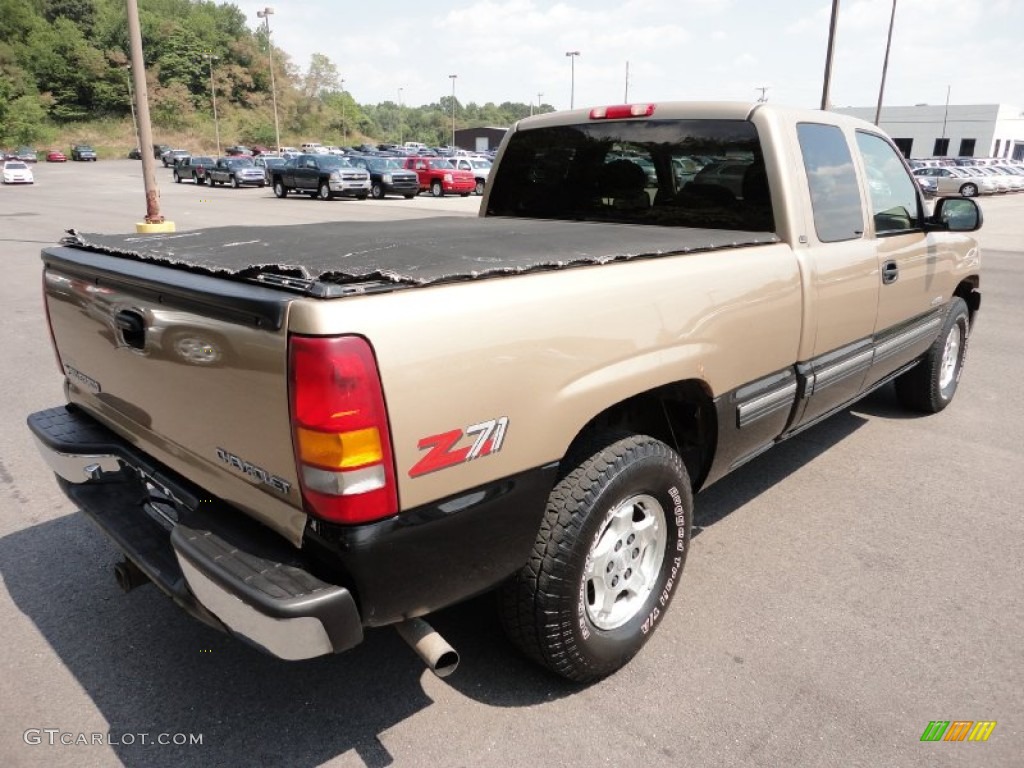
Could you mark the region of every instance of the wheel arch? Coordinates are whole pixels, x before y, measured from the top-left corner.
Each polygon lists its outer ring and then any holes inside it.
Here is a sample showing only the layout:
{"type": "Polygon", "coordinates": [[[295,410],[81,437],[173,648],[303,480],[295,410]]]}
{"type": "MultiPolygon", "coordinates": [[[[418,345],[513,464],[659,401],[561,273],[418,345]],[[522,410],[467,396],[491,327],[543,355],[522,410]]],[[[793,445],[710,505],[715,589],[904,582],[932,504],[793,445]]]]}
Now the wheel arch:
{"type": "Polygon", "coordinates": [[[980,277],[977,275],[970,275],[961,280],[954,290],[953,296],[962,298],[965,302],[969,310],[969,316],[971,325],[973,326],[976,312],[980,309],[981,296],[980,291],[980,277]]]}
{"type": "Polygon", "coordinates": [[[591,418],[572,439],[561,462],[560,474],[571,470],[580,454],[586,451],[598,434],[614,431],[629,431],[654,437],[674,448],[682,459],[690,477],[693,491],[697,490],[705,480],[711,467],[718,435],[717,415],[710,389],[706,382],[699,379],[688,379],[670,383],[639,393],[613,404],[591,418]]]}

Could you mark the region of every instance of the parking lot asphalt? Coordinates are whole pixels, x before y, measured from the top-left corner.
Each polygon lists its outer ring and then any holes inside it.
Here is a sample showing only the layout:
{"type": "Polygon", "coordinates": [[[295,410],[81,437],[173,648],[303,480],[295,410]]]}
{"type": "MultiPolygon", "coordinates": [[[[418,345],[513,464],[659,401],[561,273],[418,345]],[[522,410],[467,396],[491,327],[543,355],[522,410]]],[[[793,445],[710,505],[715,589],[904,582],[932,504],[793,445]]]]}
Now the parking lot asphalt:
{"type": "MultiPolygon", "coordinates": [[[[502,637],[487,596],[439,613],[432,622],[463,656],[459,672],[443,681],[432,676],[391,630],[371,630],[363,644],[345,655],[295,663],[278,662],[191,620],[149,585],[123,596],[111,573],[119,554],[65,499],[37,454],[24,424],[26,414],[64,401],[41,306],[39,249],[67,231],[130,232],[145,211],[139,162],[124,161],[37,166],[35,186],[0,188],[0,308],[0,576],[0,766],[445,766],[866,766],[1019,766],[1024,764],[1024,516],[1024,351],[1024,195],[984,200],[982,303],[957,399],[943,414],[908,417],[888,388],[758,458],[697,497],[696,535],[677,601],[647,646],[622,672],[587,688],[563,683],[521,659],[502,637]],[[987,743],[921,742],[922,733],[932,720],[997,721],[987,743]]],[[[163,211],[181,230],[224,224],[265,224],[475,215],[480,198],[311,201],[274,198],[269,189],[212,189],[171,183],[170,171],[159,170],[163,211]]]]}

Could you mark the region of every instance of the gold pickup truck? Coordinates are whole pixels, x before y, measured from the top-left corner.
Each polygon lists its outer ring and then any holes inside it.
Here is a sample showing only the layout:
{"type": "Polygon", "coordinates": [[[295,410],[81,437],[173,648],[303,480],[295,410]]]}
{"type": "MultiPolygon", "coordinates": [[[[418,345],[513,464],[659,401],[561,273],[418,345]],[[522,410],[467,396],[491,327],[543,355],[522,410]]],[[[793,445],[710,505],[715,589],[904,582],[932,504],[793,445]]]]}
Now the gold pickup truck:
{"type": "Polygon", "coordinates": [[[458,655],[421,619],[436,610],[493,589],[507,633],[526,655],[571,680],[594,680],[625,665],[657,628],[679,586],[690,540],[694,492],[892,379],[905,406],[930,413],[943,410],[956,393],[979,300],[980,250],[969,234],[983,221],[975,200],[943,197],[927,208],[899,151],[874,125],[834,114],[755,103],[626,104],[523,119],[506,136],[477,218],[215,229],[154,236],[78,235],[43,250],[45,307],[69,403],[28,417],[29,426],[67,495],[108,534],[127,557],[115,570],[125,590],[150,580],[196,617],[287,660],[340,652],[362,641],[364,628],[394,624],[439,674],[453,670],[458,655]]]}

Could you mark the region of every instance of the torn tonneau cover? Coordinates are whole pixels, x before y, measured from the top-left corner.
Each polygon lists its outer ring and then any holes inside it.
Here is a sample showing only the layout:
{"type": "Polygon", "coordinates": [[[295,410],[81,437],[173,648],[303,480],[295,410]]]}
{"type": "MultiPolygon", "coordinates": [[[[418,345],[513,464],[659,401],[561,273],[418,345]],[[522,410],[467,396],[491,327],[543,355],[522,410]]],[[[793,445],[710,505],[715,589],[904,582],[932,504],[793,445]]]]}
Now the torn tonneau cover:
{"type": "Polygon", "coordinates": [[[216,276],[242,278],[279,274],[313,283],[342,284],[378,280],[397,285],[428,285],[437,283],[699,251],[780,242],[774,233],[636,225],[501,218],[444,217],[386,222],[335,222],[263,227],[233,226],[156,235],[111,235],[80,233],[72,229],[61,245],[216,276]]]}

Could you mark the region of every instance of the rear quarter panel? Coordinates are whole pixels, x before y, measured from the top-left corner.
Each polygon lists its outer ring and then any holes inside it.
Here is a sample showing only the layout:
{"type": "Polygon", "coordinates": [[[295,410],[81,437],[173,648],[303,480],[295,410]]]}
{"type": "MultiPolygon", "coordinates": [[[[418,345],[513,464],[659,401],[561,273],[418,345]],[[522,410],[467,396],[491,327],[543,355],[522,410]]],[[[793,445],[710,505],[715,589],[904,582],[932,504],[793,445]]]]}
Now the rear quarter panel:
{"type": "MultiPolygon", "coordinates": [[[[373,345],[382,377],[394,445],[401,505],[405,509],[560,459],[574,437],[590,419],[617,402],[663,384],[684,379],[701,379],[713,396],[794,363],[801,324],[800,274],[790,246],[777,244],[468,282],[327,302],[300,300],[291,305],[290,331],[315,334],[353,333],[365,336],[373,345]],[[502,417],[509,419],[502,451],[414,478],[408,472],[426,453],[417,444],[426,438],[502,417]]],[[[473,444],[466,436],[457,447],[473,444]]]]}

